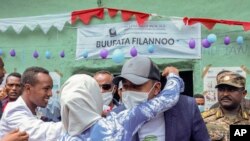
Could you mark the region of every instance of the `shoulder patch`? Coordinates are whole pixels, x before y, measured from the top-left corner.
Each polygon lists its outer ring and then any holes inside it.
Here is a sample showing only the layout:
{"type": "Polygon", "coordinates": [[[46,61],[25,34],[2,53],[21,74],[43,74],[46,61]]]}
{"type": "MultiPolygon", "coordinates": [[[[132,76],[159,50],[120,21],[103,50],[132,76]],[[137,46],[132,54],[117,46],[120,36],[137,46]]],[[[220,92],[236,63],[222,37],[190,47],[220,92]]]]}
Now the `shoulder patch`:
{"type": "Polygon", "coordinates": [[[201,114],[203,119],[211,116],[215,114],[216,114],[216,110],[215,109],[211,109],[202,113],[201,114]]]}

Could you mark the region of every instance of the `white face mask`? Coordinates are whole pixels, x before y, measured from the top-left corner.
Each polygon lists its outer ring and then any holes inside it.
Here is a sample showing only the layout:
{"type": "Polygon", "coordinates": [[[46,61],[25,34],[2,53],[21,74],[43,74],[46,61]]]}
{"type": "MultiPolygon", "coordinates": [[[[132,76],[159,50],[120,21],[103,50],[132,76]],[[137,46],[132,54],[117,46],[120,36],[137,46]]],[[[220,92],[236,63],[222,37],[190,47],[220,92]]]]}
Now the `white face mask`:
{"type": "Polygon", "coordinates": [[[148,91],[150,92],[144,92],[130,91],[123,91],[122,94],[122,102],[127,109],[133,108],[133,107],[138,105],[139,104],[148,100],[148,96],[149,94],[152,90],[153,89],[155,84],[154,84],[152,88],[148,91]]]}
{"type": "Polygon", "coordinates": [[[122,102],[127,109],[129,109],[135,106],[136,106],[141,103],[147,101],[148,97],[148,93],[147,92],[143,92],[129,91],[124,91],[122,94],[122,102]]]}
{"type": "Polygon", "coordinates": [[[109,92],[102,93],[103,102],[105,102],[103,104],[108,106],[111,102],[113,98],[113,91],[109,92]]]}
{"type": "Polygon", "coordinates": [[[198,105],[198,107],[200,111],[200,112],[204,112],[204,105],[198,105]]]}

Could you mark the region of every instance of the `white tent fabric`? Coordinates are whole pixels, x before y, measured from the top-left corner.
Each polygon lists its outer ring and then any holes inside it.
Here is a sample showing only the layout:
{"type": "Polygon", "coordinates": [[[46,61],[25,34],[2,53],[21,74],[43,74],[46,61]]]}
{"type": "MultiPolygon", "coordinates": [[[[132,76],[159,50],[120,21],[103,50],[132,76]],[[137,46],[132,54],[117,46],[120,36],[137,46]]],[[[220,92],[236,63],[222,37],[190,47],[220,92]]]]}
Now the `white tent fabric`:
{"type": "Polygon", "coordinates": [[[71,13],[64,13],[62,14],[48,15],[38,16],[24,17],[12,18],[0,19],[0,31],[3,32],[8,31],[6,30],[10,27],[12,27],[17,34],[21,33],[21,32],[25,26],[26,27],[32,31],[38,26],[40,26],[41,29],[46,35],[52,26],[56,28],[58,31],[62,31],[66,22],[70,23],[71,25],[71,13]]]}

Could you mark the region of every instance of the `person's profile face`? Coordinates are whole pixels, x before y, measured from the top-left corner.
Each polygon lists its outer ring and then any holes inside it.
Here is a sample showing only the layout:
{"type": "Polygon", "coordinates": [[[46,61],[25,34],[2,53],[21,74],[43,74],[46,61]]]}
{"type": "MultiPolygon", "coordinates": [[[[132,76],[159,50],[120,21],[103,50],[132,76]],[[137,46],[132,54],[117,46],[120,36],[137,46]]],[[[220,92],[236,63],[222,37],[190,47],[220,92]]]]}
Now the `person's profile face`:
{"type": "Polygon", "coordinates": [[[45,108],[47,106],[49,99],[52,95],[52,91],[53,83],[52,78],[47,74],[42,73],[38,73],[36,77],[37,81],[37,83],[32,86],[33,85],[28,86],[30,87],[30,101],[35,105],[39,107],[45,108]]]}

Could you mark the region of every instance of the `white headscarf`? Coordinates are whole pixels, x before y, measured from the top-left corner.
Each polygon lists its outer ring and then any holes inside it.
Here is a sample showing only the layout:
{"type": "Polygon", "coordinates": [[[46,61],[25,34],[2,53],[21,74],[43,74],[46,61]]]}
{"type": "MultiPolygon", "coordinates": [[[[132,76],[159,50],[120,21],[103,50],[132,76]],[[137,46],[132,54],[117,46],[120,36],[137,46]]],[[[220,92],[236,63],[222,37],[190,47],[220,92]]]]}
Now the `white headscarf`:
{"type": "Polygon", "coordinates": [[[103,103],[99,87],[96,81],[91,77],[87,75],[83,74],[79,74],[71,76],[67,81],[66,81],[62,87],[61,94],[61,109],[62,121],[65,129],[67,133],[68,133],[72,136],[77,135],[79,135],[84,131],[93,125],[97,120],[101,118],[103,103]]]}

